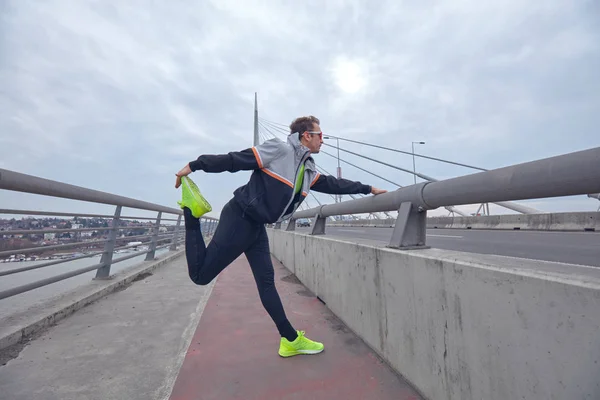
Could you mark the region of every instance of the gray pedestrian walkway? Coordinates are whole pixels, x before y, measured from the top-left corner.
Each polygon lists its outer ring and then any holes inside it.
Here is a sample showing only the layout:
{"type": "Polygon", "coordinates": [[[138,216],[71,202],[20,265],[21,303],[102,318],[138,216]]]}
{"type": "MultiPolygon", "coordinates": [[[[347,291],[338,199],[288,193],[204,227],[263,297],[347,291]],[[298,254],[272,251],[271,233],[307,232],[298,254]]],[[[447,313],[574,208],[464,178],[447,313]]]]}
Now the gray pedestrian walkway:
{"type": "Polygon", "coordinates": [[[213,285],[203,287],[192,284],[188,278],[185,257],[181,257],[158,268],[149,276],[78,311],[49,329],[23,349],[19,356],[0,368],[0,399],[21,400],[41,399],[46,400],[107,400],[111,399],[130,400],[168,399],[187,349],[213,285]]]}

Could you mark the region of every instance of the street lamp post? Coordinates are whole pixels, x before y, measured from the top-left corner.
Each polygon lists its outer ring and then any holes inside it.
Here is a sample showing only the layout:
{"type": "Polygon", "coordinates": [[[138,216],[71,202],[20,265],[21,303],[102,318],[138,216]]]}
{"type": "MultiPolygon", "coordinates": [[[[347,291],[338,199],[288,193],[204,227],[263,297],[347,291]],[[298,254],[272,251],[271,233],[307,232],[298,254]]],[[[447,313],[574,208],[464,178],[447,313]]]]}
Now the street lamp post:
{"type": "Polygon", "coordinates": [[[416,185],[416,174],[415,157],[414,144],[424,144],[426,143],[422,141],[418,142],[413,141],[412,144],[412,148],[413,166],[413,172],[414,182],[416,185]]]}

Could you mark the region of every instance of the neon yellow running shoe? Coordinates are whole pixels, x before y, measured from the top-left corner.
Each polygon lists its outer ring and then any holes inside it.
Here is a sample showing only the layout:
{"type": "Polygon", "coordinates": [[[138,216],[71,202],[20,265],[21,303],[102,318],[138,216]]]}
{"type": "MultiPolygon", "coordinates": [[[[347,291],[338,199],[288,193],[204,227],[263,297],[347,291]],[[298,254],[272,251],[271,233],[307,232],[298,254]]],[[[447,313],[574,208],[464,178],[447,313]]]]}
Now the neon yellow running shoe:
{"type": "Polygon", "coordinates": [[[316,354],[322,352],[325,346],[321,343],[313,341],[309,339],[304,336],[305,332],[303,331],[297,331],[298,337],[292,342],[288,341],[285,337],[282,337],[280,342],[279,355],[283,357],[288,357],[303,354],[316,354]]]}
{"type": "Polygon", "coordinates": [[[196,184],[188,177],[184,176],[181,180],[182,184],[182,200],[177,202],[183,210],[184,206],[190,209],[193,216],[197,218],[213,210],[211,206],[202,195],[196,184]]]}

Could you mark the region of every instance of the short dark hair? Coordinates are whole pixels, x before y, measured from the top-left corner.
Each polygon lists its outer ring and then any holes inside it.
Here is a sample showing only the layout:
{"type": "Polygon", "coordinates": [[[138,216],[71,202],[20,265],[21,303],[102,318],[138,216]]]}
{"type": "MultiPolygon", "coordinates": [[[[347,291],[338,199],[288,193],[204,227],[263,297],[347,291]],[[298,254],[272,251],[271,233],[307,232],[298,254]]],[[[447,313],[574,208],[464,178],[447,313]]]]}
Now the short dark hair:
{"type": "Polygon", "coordinates": [[[296,118],[289,126],[290,130],[290,134],[297,133],[300,140],[303,132],[312,130],[315,123],[316,124],[320,124],[320,120],[316,117],[311,115],[312,116],[305,116],[296,118]]]}

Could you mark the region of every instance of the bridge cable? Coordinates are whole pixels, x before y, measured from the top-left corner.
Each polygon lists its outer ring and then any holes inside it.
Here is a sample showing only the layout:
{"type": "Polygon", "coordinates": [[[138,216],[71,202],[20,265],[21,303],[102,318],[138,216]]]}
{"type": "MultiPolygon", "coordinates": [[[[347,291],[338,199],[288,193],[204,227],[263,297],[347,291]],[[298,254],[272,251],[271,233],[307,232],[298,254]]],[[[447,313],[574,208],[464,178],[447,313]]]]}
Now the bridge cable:
{"type": "MultiPolygon", "coordinates": [[[[349,139],[334,135],[326,134],[325,136],[341,140],[369,146],[377,148],[395,152],[413,156],[413,152],[404,151],[397,149],[392,148],[374,144],[366,142],[356,141],[358,140],[349,139]]],[[[462,163],[451,161],[415,153],[414,154],[415,157],[419,157],[441,162],[455,165],[478,170],[483,171],[489,171],[486,169],[462,163]]],[[[268,123],[274,124],[274,123],[264,119],[262,120],[268,123]]],[[[274,125],[273,128],[277,128],[274,125]]]]}
{"type": "Polygon", "coordinates": [[[341,147],[335,146],[326,143],[322,143],[326,146],[334,148],[357,156],[378,163],[407,173],[413,175],[415,175],[425,180],[430,181],[437,181],[436,179],[432,178],[420,173],[411,171],[379,160],[357,153],[348,150],[341,147]]]}
{"type": "MultiPolygon", "coordinates": [[[[401,188],[403,186],[386,178],[360,167],[341,158],[339,160],[354,167],[358,169],[376,177],[394,185],[401,188]]],[[[337,157],[323,150],[319,151],[335,159],[337,159],[337,157]]],[[[272,132],[266,128],[274,137],[276,137],[272,132]]],[[[328,173],[326,174],[330,175],[332,174],[328,173]]],[[[259,125],[261,124],[259,120],[259,125]]]]}
{"type": "MultiPolygon", "coordinates": [[[[354,167],[370,174],[390,183],[399,187],[404,187],[398,184],[383,177],[374,173],[364,169],[343,159],[344,158],[339,158],[339,160],[354,167]]],[[[390,167],[395,168],[408,173],[413,174],[413,172],[377,160],[340,148],[342,150],[373,161],[378,162],[390,167]]],[[[453,206],[446,206],[444,208],[451,212],[454,212],[464,216],[467,215],[457,209],[453,206]]],[[[429,181],[436,181],[438,180],[418,173],[417,172],[417,176],[429,181]]],[[[337,157],[323,150],[319,152],[321,152],[337,160],[337,157]]],[[[260,124],[267,129],[271,135],[275,136],[270,129],[266,128],[264,124],[260,124]]],[[[275,129],[284,130],[281,128],[272,127],[275,129]]],[[[327,146],[338,148],[334,146],[329,145],[327,146]]],[[[284,136],[286,134],[280,133],[284,136]]],[[[386,215],[390,215],[386,213],[386,215]]]]}
{"type": "Polygon", "coordinates": [[[264,121],[273,125],[278,125],[285,128],[288,132],[289,130],[289,125],[287,125],[279,123],[272,121],[269,120],[261,117],[258,118],[264,121]]]}
{"type": "MultiPolygon", "coordinates": [[[[387,181],[399,187],[403,187],[401,185],[397,184],[369,171],[363,169],[359,167],[355,166],[355,167],[373,175],[379,178],[387,181]]],[[[274,134],[259,121],[259,125],[268,131],[271,136],[276,137],[274,134]]],[[[317,169],[318,169],[322,170],[325,174],[333,176],[332,174],[327,171],[323,168],[317,165],[317,169]]],[[[337,199],[331,194],[327,194],[335,201],[337,201],[337,199]]],[[[390,218],[394,218],[387,212],[383,213],[390,218]]],[[[353,199],[356,199],[356,197],[352,195],[348,195],[353,199]]],[[[357,217],[353,215],[351,215],[353,219],[357,219],[357,217]]],[[[361,197],[364,197],[364,195],[360,194],[361,197]]],[[[353,164],[349,163],[349,164],[354,166],[353,164]]],[[[327,154],[331,156],[330,154],[326,153],[327,154]]],[[[379,216],[376,217],[379,218],[379,216]]]]}

